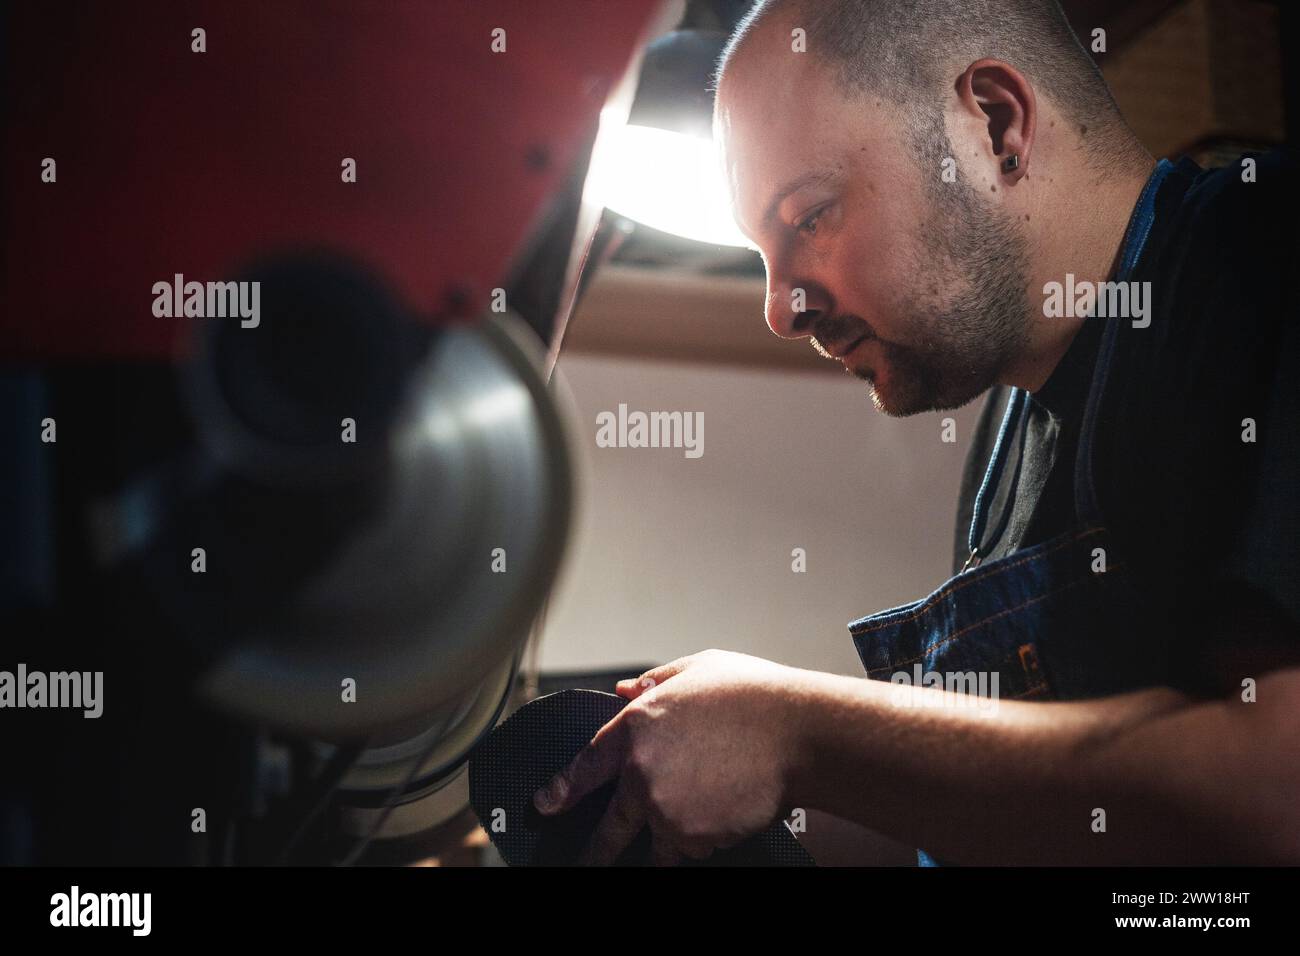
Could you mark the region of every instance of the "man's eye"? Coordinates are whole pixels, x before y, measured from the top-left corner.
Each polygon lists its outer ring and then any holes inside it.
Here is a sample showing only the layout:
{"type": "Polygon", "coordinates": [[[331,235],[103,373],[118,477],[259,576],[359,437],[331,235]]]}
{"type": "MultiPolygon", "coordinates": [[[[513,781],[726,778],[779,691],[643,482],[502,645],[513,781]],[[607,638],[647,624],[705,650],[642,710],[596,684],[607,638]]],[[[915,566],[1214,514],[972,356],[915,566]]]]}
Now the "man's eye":
{"type": "Polygon", "coordinates": [[[818,222],[825,211],[825,207],[821,207],[800,222],[797,227],[799,231],[815,235],[818,222]]]}

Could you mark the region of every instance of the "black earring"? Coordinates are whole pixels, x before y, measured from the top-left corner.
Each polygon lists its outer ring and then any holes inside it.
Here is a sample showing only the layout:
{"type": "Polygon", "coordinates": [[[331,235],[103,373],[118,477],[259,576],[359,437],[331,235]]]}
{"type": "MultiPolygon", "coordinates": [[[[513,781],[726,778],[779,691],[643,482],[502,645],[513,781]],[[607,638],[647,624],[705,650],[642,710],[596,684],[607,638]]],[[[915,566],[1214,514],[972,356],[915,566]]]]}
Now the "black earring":
{"type": "Polygon", "coordinates": [[[1009,172],[1018,168],[1019,164],[1019,159],[1018,154],[1013,154],[1004,161],[1002,165],[1005,172],[1009,172]]]}

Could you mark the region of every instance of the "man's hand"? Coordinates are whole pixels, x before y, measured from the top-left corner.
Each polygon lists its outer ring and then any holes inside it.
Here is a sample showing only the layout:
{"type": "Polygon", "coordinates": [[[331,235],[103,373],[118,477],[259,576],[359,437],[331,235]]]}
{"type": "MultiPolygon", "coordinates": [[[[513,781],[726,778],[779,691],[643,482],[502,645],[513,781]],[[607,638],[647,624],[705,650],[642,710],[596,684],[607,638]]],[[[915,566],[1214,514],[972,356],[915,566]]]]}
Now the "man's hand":
{"type": "Polygon", "coordinates": [[[802,755],[799,740],[801,721],[796,703],[801,671],[747,655],[708,650],[653,669],[636,679],[620,682],[616,691],[630,701],[552,781],[535,795],[537,810],[548,815],[565,812],[606,782],[617,780],[615,792],[582,860],[589,865],[610,865],[647,825],[651,828],[653,863],[672,866],[686,857],[702,859],[767,827],[785,811],[792,777],[802,755]]]}

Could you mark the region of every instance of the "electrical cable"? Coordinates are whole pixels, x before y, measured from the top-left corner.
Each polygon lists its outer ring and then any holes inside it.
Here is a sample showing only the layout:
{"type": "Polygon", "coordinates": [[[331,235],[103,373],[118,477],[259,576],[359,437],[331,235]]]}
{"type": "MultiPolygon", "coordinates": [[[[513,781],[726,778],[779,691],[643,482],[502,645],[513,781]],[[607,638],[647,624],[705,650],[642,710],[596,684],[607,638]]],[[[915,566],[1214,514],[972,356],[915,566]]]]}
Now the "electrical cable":
{"type": "Polygon", "coordinates": [[[307,805],[307,810],[279,851],[273,855],[272,865],[279,866],[287,865],[291,853],[326,807],[342,781],[364,752],[369,742],[369,737],[338,748],[319,775],[312,781],[307,796],[301,801],[307,805]]]}
{"type": "MultiPolygon", "coordinates": [[[[354,865],[373,841],[397,805],[398,798],[408,791],[417,776],[423,763],[433,754],[443,739],[436,735],[429,746],[418,756],[404,780],[389,791],[383,802],[381,812],[365,835],[359,838],[350,851],[333,865],[343,867],[354,865]]],[[[468,760],[470,756],[495,727],[514,692],[524,649],[522,645],[515,653],[506,687],[491,719],[463,753],[436,768],[425,777],[431,781],[447,775],[468,760]]]]}

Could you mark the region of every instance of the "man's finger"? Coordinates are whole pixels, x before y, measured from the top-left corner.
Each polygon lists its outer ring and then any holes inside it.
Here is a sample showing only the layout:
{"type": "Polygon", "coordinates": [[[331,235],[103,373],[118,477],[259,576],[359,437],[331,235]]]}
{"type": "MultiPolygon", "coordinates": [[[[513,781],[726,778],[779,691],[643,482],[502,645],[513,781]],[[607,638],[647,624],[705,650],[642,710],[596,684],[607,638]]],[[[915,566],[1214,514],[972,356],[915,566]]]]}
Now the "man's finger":
{"type": "Polygon", "coordinates": [[[648,814],[643,801],[637,797],[625,776],[620,781],[612,798],[581,857],[580,864],[587,866],[611,866],[647,824],[648,814]]]}
{"type": "Polygon", "coordinates": [[[686,656],[647,671],[638,677],[619,681],[616,685],[616,694],[630,700],[634,700],[642,694],[679,673],[688,665],[690,658],[686,656]]]}
{"type": "Polygon", "coordinates": [[[553,815],[569,810],[588,794],[618,776],[623,761],[626,736],[620,713],[604,725],[567,767],[555,775],[548,783],[534,794],[534,804],[538,811],[546,815],[553,815]]]}

